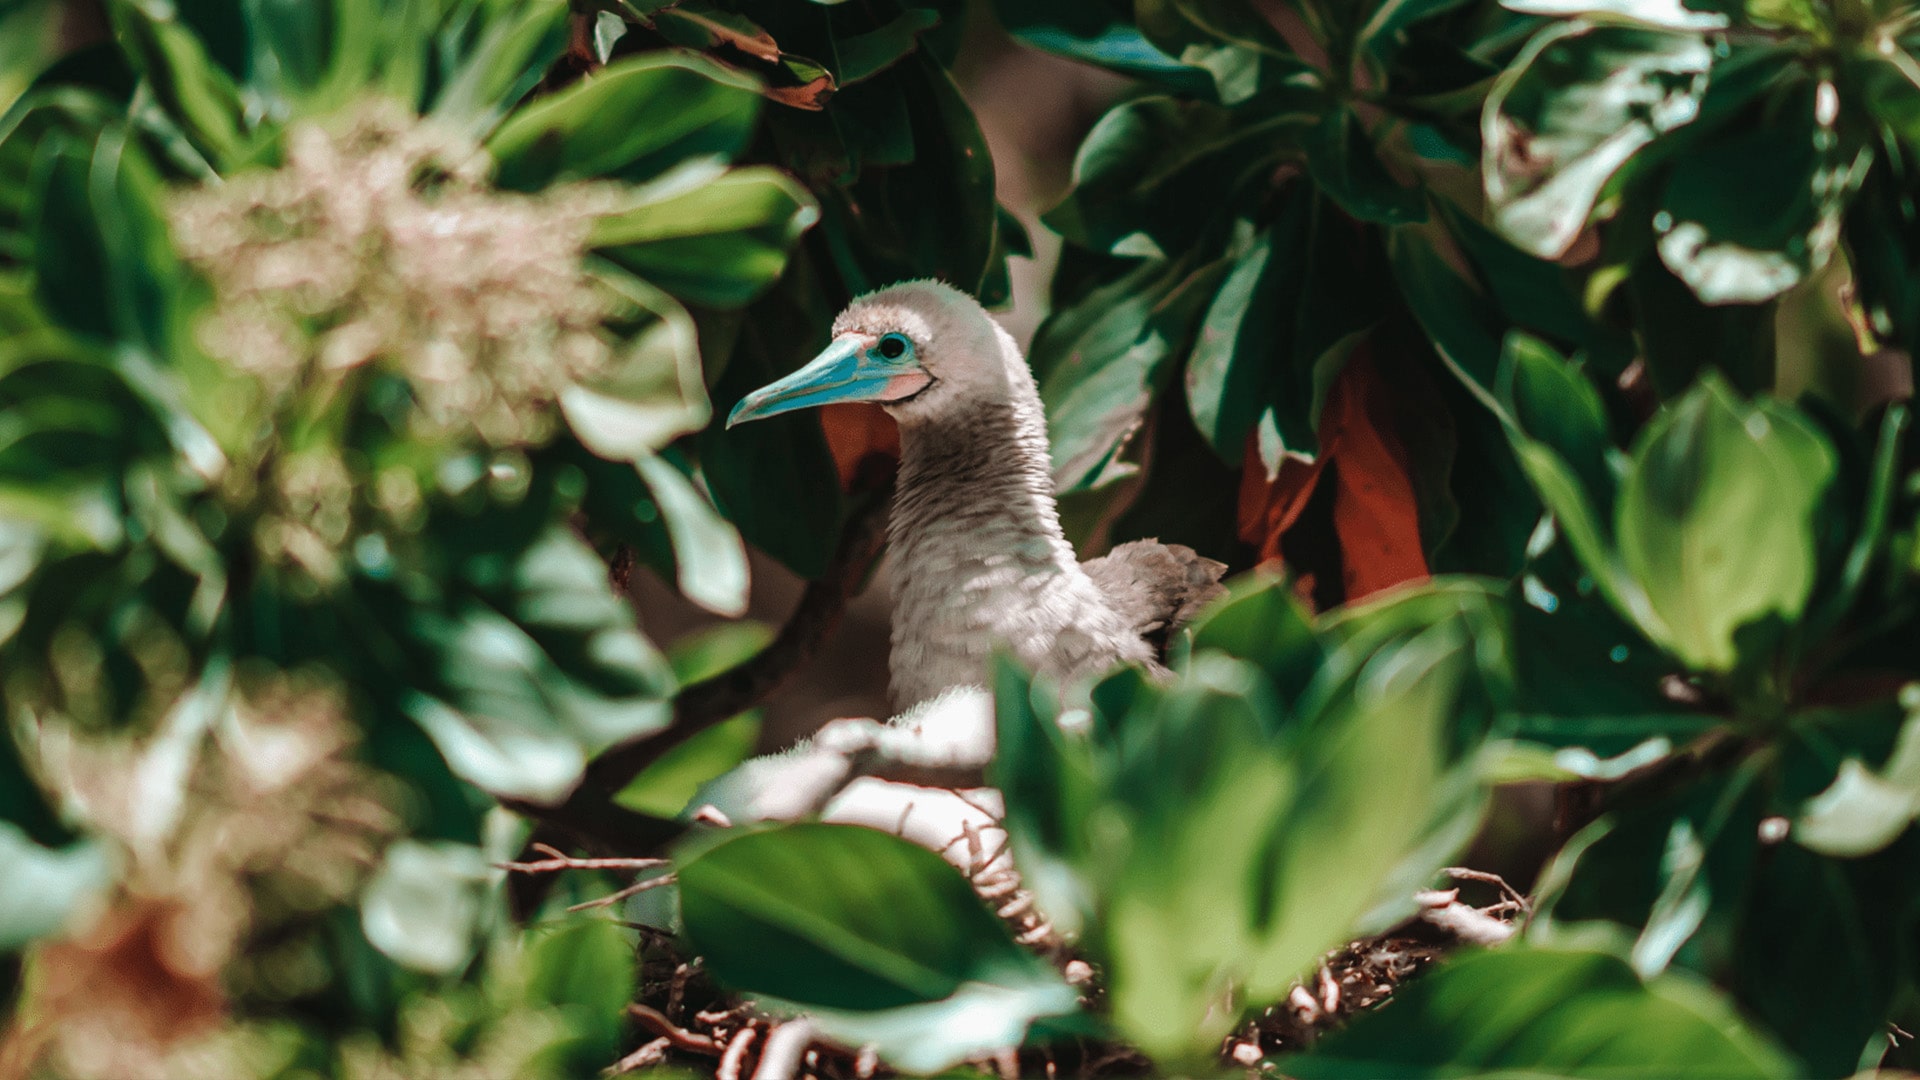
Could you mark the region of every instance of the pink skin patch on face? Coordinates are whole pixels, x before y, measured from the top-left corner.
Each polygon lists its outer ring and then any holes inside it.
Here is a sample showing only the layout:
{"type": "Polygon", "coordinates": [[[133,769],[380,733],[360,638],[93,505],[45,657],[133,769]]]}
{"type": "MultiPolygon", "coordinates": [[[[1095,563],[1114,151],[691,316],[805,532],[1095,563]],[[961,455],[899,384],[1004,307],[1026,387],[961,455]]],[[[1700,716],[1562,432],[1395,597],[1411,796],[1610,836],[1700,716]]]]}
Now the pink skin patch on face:
{"type": "Polygon", "coordinates": [[[917,393],[931,383],[932,377],[925,372],[915,371],[895,376],[887,381],[878,400],[884,403],[902,400],[917,393]]]}

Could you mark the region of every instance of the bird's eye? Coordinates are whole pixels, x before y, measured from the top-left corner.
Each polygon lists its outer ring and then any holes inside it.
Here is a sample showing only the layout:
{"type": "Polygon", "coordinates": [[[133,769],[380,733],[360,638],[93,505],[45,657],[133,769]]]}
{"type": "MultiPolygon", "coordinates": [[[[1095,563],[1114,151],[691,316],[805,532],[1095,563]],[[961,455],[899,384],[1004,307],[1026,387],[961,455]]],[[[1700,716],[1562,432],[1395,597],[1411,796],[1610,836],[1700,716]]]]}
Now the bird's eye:
{"type": "Polygon", "coordinates": [[[883,357],[890,360],[897,360],[910,350],[910,343],[904,335],[894,333],[883,336],[878,343],[878,350],[883,357]]]}

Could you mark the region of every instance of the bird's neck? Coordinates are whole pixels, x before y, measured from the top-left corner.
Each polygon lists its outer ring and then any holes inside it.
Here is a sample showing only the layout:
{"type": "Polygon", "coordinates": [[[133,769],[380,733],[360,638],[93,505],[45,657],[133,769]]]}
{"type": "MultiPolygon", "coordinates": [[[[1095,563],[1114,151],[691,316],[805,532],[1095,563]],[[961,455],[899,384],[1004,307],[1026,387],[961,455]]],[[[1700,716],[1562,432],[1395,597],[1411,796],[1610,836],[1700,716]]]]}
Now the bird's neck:
{"type": "Polygon", "coordinates": [[[889,530],[895,595],[891,683],[896,706],[903,708],[954,686],[982,683],[993,652],[1009,649],[1030,666],[1042,666],[1052,644],[1100,600],[1061,530],[1053,488],[1049,449],[1039,399],[1028,383],[1012,400],[969,409],[966,415],[902,426],[902,457],[889,530]]]}
{"type": "Polygon", "coordinates": [[[1060,572],[1077,571],[1077,563],[1060,525],[1052,481],[1049,445],[1037,397],[1032,401],[1001,402],[970,410],[966,415],[901,427],[902,455],[889,532],[901,568],[937,550],[943,557],[968,560],[1018,552],[1023,563],[1051,567],[1060,572]]]}

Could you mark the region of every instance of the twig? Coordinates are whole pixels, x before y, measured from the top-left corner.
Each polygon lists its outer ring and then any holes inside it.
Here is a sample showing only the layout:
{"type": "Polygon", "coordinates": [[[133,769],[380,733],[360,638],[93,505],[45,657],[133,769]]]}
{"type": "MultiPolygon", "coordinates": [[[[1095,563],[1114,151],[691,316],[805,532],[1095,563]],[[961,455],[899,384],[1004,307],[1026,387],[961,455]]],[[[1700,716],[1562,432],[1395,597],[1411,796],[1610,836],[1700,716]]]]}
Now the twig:
{"type": "Polygon", "coordinates": [[[741,1075],[747,1053],[758,1035],[758,1028],[749,1025],[744,1027],[728,1042],[716,1072],[716,1080],[739,1080],[741,1075]]]}
{"type": "MultiPolygon", "coordinates": [[[[565,910],[571,913],[615,904],[641,892],[670,884],[677,880],[673,874],[661,876],[636,882],[606,896],[572,905],[565,910]]],[[[656,865],[666,860],[655,860],[656,865]]]]}
{"type": "Polygon", "coordinates": [[[659,1037],[643,1045],[603,1071],[603,1076],[614,1077],[661,1063],[665,1058],[667,1051],[672,1044],[668,1037],[659,1037]]]}
{"type": "Polygon", "coordinates": [[[665,1038],[676,1048],[716,1057],[722,1053],[721,1048],[712,1037],[685,1030],[655,1009],[636,1003],[630,1003],[627,1007],[628,1015],[658,1036],[665,1038]]]}
{"type": "Polygon", "coordinates": [[[1414,895],[1421,908],[1419,919],[1447,932],[1464,942],[1488,946],[1499,945],[1512,938],[1516,930],[1513,924],[1493,917],[1459,901],[1457,889],[1424,891],[1414,895]]]}
{"type": "Polygon", "coordinates": [[[670,860],[658,858],[575,858],[543,842],[534,842],[529,845],[533,850],[549,855],[548,859],[529,862],[506,862],[493,864],[498,868],[525,873],[542,873],[566,870],[609,869],[639,870],[653,868],[669,864],[670,860]]]}
{"type": "Polygon", "coordinates": [[[1462,867],[1448,867],[1443,872],[1454,879],[1479,882],[1496,886],[1507,901],[1514,905],[1513,911],[1531,912],[1531,908],[1527,898],[1511,886],[1502,876],[1489,872],[1462,867]]]}
{"type": "Polygon", "coordinates": [[[793,1080],[798,1074],[802,1057],[815,1036],[815,1025],[804,1016],[775,1026],[767,1035],[759,1063],[751,1080],[793,1080]]]}

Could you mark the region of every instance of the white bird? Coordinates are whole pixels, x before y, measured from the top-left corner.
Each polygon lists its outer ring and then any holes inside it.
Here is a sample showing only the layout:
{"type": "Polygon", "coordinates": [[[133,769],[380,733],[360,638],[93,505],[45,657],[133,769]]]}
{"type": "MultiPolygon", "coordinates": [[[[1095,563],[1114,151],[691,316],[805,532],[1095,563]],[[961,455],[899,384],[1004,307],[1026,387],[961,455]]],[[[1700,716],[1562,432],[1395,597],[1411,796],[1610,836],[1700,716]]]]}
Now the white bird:
{"type": "Polygon", "coordinates": [[[1059,526],[1044,412],[1032,373],[1013,338],[967,294],[938,282],[913,280],[857,298],[835,321],[829,347],[801,369],[748,395],[731,411],[728,426],[830,402],[878,401],[899,424],[903,452],[889,526],[895,585],[890,672],[894,706],[902,711],[956,687],[985,685],[991,655],[1005,649],[1033,671],[1067,682],[1127,661],[1161,672],[1159,653],[1168,632],[1221,590],[1218,581],[1225,567],[1182,546],[1139,540],[1082,564],[1059,526]]]}

